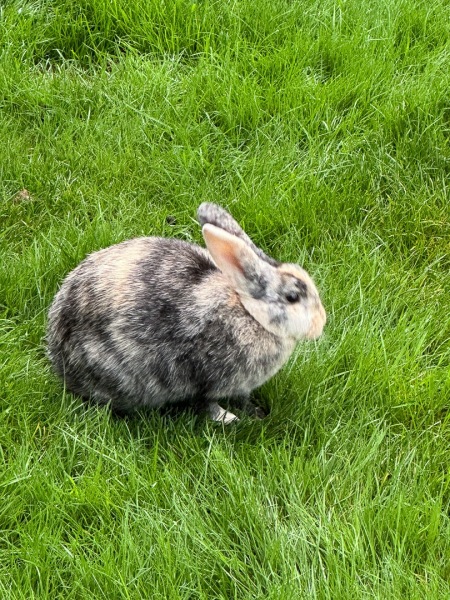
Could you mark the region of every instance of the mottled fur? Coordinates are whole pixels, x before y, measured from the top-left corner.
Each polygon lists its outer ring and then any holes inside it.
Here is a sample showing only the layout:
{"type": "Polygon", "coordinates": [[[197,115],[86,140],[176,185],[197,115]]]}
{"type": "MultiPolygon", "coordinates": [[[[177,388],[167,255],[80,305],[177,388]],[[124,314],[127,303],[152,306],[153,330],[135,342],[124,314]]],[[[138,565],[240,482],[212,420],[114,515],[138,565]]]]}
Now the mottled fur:
{"type": "MultiPolygon", "coordinates": [[[[266,261],[262,252],[257,254],[251,241],[227,213],[215,205],[207,204],[200,207],[203,232],[209,251],[177,239],[141,238],[130,240],[90,255],[65,279],[50,308],[47,339],[50,359],[57,373],[64,379],[68,390],[101,404],[110,403],[113,409],[124,412],[144,407],[155,407],[183,401],[209,405],[211,417],[228,423],[236,417],[219,407],[216,401],[226,398],[247,398],[252,390],[266,381],[285,363],[299,338],[319,336],[326,319],[315,287],[308,275],[296,265],[280,265],[271,259],[266,261]],[[297,292],[298,302],[288,302],[285,296],[297,292]],[[208,220],[208,209],[213,212],[212,225],[208,220]],[[224,217],[224,227],[220,228],[220,215],[224,217]]],[[[254,407],[249,402],[247,408],[255,413],[254,407]]]]}

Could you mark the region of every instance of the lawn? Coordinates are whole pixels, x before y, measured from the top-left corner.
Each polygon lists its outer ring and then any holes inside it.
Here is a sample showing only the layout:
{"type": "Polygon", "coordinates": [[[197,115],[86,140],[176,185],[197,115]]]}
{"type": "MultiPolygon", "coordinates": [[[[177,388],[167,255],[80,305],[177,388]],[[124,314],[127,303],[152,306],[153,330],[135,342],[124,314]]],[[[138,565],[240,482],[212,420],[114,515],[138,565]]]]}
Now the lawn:
{"type": "Polygon", "coordinates": [[[0,5],[0,593],[2,599],[277,599],[450,599],[450,127],[450,8],[447,0],[270,0],[170,0],[5,0],[0,5]],[[134,236],[161,235],[203,243],[194,212],[202,201],[216,201],[229,209],[256,243],[277,259],[301,263],[316,278],[329,317],[322,339],[301,343],[287,366],[257,392],[258,401],[271,413],[263,422],[247,419],[227,428],[186,412],[174,415],[153,412],[131,419],[114,418],[106,409],[87,408],[52,375],[45,353],[46,310],[62,279],[87,253],[134,236]]]}

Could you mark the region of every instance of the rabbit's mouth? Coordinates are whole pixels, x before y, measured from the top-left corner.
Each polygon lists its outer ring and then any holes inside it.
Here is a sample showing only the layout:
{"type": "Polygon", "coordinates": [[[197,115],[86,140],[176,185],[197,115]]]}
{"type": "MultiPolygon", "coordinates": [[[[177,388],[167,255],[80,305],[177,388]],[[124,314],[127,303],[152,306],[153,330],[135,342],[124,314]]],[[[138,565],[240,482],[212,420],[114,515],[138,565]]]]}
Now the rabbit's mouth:
{"type": "Polygon", "coordinates": [[[326,314],[324,309],[322,305],[320,305],[318,310],[312,319],[311,325],[307,333],[306,338],[310,340],[318,339],[321,335],[326,322],[326,314]]]}

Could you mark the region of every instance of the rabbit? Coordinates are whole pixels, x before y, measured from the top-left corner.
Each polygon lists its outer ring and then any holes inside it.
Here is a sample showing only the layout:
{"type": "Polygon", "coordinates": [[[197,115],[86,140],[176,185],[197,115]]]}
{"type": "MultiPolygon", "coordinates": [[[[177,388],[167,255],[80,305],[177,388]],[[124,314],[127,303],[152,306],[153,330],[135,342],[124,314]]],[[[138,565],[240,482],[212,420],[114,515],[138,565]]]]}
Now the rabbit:
{"type": "Polygon", "coordinates": [[[128,240],[88,255],[65,279],[50,306],[47,331],[48,354],[53,367],[71,392],[101,405],[108,403],[113,411],[126,414],[147,407],[164,407],[177,403],[183,403],[206,411],[213,420],[227,424],[237,420],[237,415],[219,406],[219,400],[233,400],[248,414],[261,419],[265,413],[251,402],[250,394],[275,374],[287,361],[299,340],[319,338],[326,321],[326,314],[312,279],[302,268],[294,264],[279,263],[257,248],[229,213],[213,203],[202,203],[197,210],[207,250],[197,245],[176,239],[145,237],[128,240]]]}

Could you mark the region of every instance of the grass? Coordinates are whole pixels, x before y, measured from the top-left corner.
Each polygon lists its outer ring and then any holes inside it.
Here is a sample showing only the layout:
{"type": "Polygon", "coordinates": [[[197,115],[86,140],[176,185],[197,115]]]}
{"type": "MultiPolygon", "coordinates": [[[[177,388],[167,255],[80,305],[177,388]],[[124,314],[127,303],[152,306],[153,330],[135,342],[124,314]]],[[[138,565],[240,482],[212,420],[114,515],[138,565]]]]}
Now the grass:
{"type": "Polygon", "coordinates": [[[450,316],[450,214],[448,196],[450,168],[450,10],[445,0],[324,1],[238,0],[234,2],[130,0],[8,0],[0,8],[0,597],[5,599],[60,598],[282,599],[450,598],[450,416],[450,316]],[[206,199],[228,206],[257,244],[278,258],[303,263],[318,282],[329,317],[325,335],[317,343],[301,344],[287,367],[257,393],[271,415],[263,422],[244,421],[226,430],[186,413],[173,418],[156,412],[133,420],[116,420],[105,410],[88,409],[65,391],[48,368],[44,342],[46,312],[60,281],[89,252],[133,236],[158,234],[201,242],[194,209],[206,199]]]}

